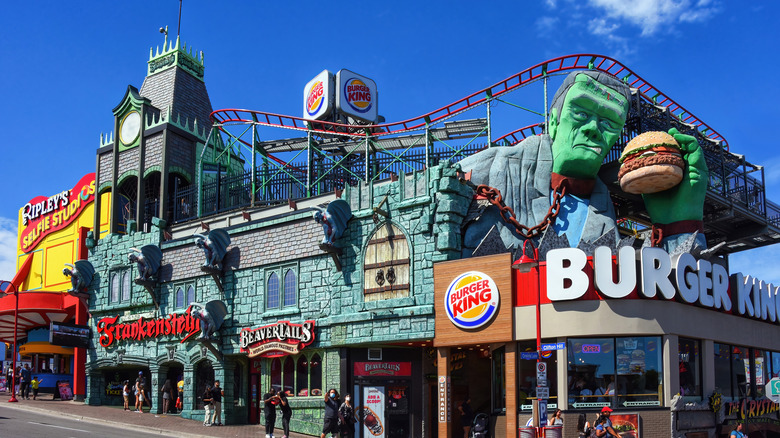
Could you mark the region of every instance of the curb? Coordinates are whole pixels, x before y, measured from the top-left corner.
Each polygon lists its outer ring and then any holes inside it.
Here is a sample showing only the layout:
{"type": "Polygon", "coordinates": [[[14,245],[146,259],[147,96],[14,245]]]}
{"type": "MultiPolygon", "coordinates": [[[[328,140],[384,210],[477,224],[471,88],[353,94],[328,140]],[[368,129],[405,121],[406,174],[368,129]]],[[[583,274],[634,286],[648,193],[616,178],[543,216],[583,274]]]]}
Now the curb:
{"type": "MultiPolygon", "coordinates": [[[[52,417],[67,417],[76,420],[88,423],[101,424],[105,424],[127,428],[128,423],[121,422],[86,416],[61,412],[57,412],[25,404],[5,403],[0,406],[15,410],[34,411],[41,414],[52,417]]],[[[155,434],[184,438],[213,438],[207,435],[184,433],[173,430],[144,426],[137,426],[143,428],[144,432],[155,434]]],[[[153,414],[156,418],[160,416],[153,414]]]]}

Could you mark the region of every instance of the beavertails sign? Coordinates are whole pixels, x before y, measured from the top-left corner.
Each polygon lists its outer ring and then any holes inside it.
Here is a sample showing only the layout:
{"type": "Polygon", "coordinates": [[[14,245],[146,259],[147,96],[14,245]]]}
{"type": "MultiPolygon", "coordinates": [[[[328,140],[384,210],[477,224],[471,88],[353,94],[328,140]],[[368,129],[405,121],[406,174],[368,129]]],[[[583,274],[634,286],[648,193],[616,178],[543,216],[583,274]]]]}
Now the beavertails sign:
{"type": "Polygon", "coordinates": [[[296,354],[314,341],[314,329],[315,321],[309,320],[299,324],[294,324],[287,321],[282,321],[254,329],[244,328],[240,333],[240,351],[247,353],[249,357],[277,357],[296,354]]]}

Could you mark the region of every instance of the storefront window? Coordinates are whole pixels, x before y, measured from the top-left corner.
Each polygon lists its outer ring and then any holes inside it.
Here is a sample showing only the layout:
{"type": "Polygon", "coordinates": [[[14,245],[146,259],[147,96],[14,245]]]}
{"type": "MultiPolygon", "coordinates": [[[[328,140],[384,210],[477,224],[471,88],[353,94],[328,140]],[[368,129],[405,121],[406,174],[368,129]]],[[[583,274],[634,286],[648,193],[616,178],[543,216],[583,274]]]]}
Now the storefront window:
{"type": "Polygon", "coordinates": [[[595,408],[603,406],[621,407],[660,406],[663,394],[662,358],[660,337],[624,337],[622,338],[584,338],[568,340],[569,397],[568,404],[570,408],[595,408]]]}
{"type": "Polygon", "coordinates": [[[732,389],[731,378],[731,357],[730,346],[723,344],[714,343],[714,359],[715,385],[716,389],[725,397],[733,397],[734,393],[732,389]]]}
{"type": "Polygon", "coordinates": [[[780,377],[780,353],[776,352],[771,352],[772,375],[772,377],[780,377]]]}
{"type": "Polygon", "coordinates": [[[322,395],[322,362],[319,354],[315,354],[311,357],[310,364],[310,386],[311,390],[310,394],[314,396],[322,395]]]}
{"type": "Polygon", "coordinates": [[[275,392],[281,390],[282,380],[282,374],[281,361],[278,357],[271,360],[271,387],[275,392]]]}
{"type": "Polygon", "coordinates": [[[679,338],[678,352],[679,366],[679,376],[680,388],[679,393],[683,396],[702,396],[701,375],[700,340],[683,338],[679,338]]]}
{"type": "Polygon", "coordinates": [[[741,399],[750,395],[750,382],[749,378],[750,374],[750,357],[748,353],[748,349],[744,347],[740,347],[732,346],[731,353],[731,372],[732,374],[731,379],[733,387],[732,391],[733,396],[741,399]]]}
{"type": "MultiPolygon", "coordinates": [[[[534,359],[522,359],[522,353],[532,353],[536,352],[536,341],[518,342],[518,376],[519,380],[518,397],[518,404],[520,411],[532,411],[532,401],[536,396],[537,379],[536,378],[536,365],[537,361],[534,359]]],[[[548,408],[552,409],[558,407],[558,401],[557,394],[558,390],[557,365],[557,356],[555,351],[551,351],[542,353],[542,361],[547,364],[547,383],[549,390],[548,408]]],[[[543,344],[554,342],[553,340],[542,340],[543,344]]]]}
{"type": "Polygon", "coordinates": [[[762,350],[753,349],[754,364],[755,378],[756,398],[760,398],[765,396],[765,385],[769,382],[770,369],[769,371],[770,364],[769,353],[762,350]]]}
{"type": "Polygon", "coordinates": [[[505,373],[505,351],[504,347],[492,351],[492,412],[496,414],[506,413],[506,396],[505,373]]]}
{"type": "Polygon", "coordinates": [[[302,355],[298,358],[297,365],[297,383],[296,387],[298,396],[303,396],[308,395],[308,361],[306,357],[302,355]]]}
{"type": "Polygon", "coordinates": [[[282,390],[288,394],[294,394],[293,390],[294,374],[295,370],[294,359],[288,356],[284,361],[283,378],[284,386],[282,390]]]}

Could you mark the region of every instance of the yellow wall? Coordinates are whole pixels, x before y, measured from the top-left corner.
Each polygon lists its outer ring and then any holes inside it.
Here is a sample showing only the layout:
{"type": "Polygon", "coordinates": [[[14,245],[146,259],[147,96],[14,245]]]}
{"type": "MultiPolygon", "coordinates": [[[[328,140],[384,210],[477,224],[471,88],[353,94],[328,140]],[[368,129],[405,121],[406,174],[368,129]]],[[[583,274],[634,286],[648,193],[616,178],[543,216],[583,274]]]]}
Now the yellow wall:
{"type": "MultiPolygon", "coordinates": [[[[23,214],[25,207],[20,208],[18,220],[17,255],[17,270],[30,254],[33,258],[32,266],[29,273],[19,289],[24,290],[67,291],[71,286],[69,277],[65,276],[62,271],[66,263],[73,263],[78,257],[81,244],[79,240],[79,231],[83,226],[92,231],[94,223],[94,201],[89,201],[74,220],[61,230],[54,231],[47,235],[26,253],[22,247],[21,235],[30,227],[35,227],[35,222],[23,225],[23,214]]],[[[111,193],[104,193],[101,197],[100,238],[104,236],[108,229],[108,213],[110,209],[111,193]]],[[[90,174],[92,179],[88,184],[87,193],[93,194],[95,189],[94,174],[90,174]]],[[[49,224],[54,223],[53,218],[49,218],[49,224]]]]}

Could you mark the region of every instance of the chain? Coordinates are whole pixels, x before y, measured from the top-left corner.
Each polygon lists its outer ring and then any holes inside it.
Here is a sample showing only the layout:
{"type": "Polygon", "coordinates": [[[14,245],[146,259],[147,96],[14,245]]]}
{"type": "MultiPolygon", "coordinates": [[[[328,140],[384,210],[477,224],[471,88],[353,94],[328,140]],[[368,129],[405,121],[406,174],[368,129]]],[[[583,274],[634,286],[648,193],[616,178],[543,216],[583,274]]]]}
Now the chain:
{"type": "Polygon", "coordinates": [[[561,199],[566,193],[566,185],[561,185],[560,190],[556,187],[553,192],[553,198],[552,203],[547,213],[540,223],[530,228],[518,222],[512,208],[506,205],[503,201],[501,193],[498,189],[485,185],[479,185],[476,189],[477,195],[485,198],[492,204],[499,208],[499,212],[503,220],[514,227],[518,234],[527,239],[532,239],[537,237],[551,224],[552,224],[559,213],[561,208],[561,199]]]}

